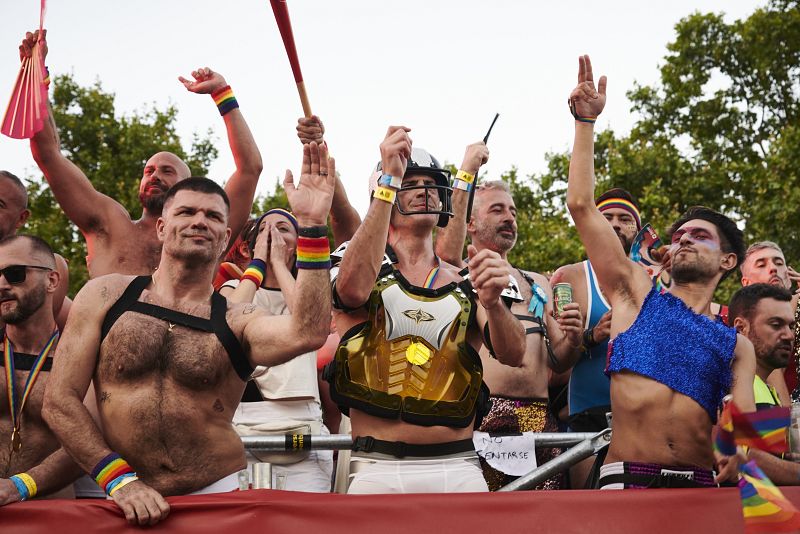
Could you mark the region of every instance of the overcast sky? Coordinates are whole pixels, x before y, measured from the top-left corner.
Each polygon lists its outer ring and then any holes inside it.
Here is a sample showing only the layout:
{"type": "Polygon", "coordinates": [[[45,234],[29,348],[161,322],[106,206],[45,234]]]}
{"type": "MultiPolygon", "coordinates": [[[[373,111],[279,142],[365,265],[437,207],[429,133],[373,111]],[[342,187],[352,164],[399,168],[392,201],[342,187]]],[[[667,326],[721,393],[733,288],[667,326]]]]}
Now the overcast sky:
{"type": "MultiPolygon", "coordinates": [[[[578,54],[590,53],[597,73],[609,77],[608,105],[597,125],[625,133],[634,121],[625,93],[636,83],[654,84],[677,22],[694,11],[724,13],[729,21],[745,17],[765,2],[700,0],[590,2],[581,0],[563,2],[443,0],[367,1],[288,0],[299,57],[313,111],[322,117],[328,131],[326,135],[353,204],[364,214],[368,202],[366,180],[379,157],[378,146],[389,124],[410,126],[413,141],[442,160],[459,165],[466,145],[482,138],[495,112],[502,114],[488,142],[492,157],[485,168],[492,178],[516,165],[524,176],[545,170],[545,153],[570,148],[573,130],[565,99],[576,82],[578,54]]],[[[287,167],[298,171],[301,151],[293,128],[302,112],[292,75],[268,0],[234,0],[224,3],[201,0],[49,0],[46,21],[50,51],[47,61],[51,74],[71,72],[82,85],[100,79],[105,90],[116,93],[117,112],[127,113],[153,103],[160,107],[173,103],[179,107],[178,130],[188,146],[192,133],[213,129],[220,156],[210,168],[210,177],[222,182],[233,170],[222,121],[209,96],[188,93],[176,78],[204,65],[222,73],[233,88],[265,160],[259,191],[269,191],[287,167]]],[[[0,101],[5,106],[19,68],[17,48],[25,30],[38,27],[39,0],[0,0],[0,101]]],[[[27,142],[0,136],[0,167],[22,176],[37,173],[27,142]]],[[[127,177],[135,189],[141,175],[127,177]]]]}

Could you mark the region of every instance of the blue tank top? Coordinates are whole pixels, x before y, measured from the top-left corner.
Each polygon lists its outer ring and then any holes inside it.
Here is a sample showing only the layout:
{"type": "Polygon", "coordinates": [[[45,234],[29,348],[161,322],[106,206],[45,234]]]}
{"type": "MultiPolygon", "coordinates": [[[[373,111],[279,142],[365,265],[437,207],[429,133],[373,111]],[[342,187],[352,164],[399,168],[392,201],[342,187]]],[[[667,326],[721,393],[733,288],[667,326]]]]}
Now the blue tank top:
{"type": "MultiPolygon", "coordinates": [[[[606,366],[608,341],[607,339],[587,352],[583,352],[579,360],[573,368],[569,384],[569,399],[570,415],[574,415],[591,408],[610,405],[610,382],[604,371],[606,366]]],[[[588,312],[586,316],[585,328],[593,328],[610,307],[602,295],[594,272],[588,259],[582,265],[586,279],[588,298],[588,312]]]]}
{"type": "Polygon", "coordinates": [[[737,340],[736,330],[693,311],[680,299],[668,293],[661,294],[654,286],[647,295],[633,324],[614,339],[609,355],[607,374],[627,370],[655,380],[693,399],[706,410],[712,422],[716,422],[717,409],[723,398],[730,390],[732,378],[731,365],[737,340]]]}

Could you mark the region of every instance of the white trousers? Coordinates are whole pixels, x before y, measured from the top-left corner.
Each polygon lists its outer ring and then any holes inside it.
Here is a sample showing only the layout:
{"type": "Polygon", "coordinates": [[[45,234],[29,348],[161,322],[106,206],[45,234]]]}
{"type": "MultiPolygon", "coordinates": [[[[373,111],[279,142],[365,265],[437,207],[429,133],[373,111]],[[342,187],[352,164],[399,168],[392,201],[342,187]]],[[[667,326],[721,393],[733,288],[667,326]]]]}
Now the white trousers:
{"type": "Polygon", "coordinates": [[[384,455],[353,453],[350,463],[350,484],[347,494],[439,493],[478,492],[487,492],[488,488],[483,476],[478,457],[475,452],[435,458],[387,459],[384,455]]]}

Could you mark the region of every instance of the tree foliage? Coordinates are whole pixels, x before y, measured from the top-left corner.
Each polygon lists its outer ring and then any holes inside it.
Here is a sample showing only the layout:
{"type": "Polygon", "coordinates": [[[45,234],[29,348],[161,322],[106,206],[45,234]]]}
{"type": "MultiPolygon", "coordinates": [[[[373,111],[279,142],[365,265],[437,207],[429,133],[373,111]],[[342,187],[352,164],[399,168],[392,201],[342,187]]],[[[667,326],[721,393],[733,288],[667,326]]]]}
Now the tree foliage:
{"type": "MultiPolygon", "coordinates": [[[[652,223],[663,239],[670,223],[690,205],[705,205],[729,215],[743,228],[748,241],[768,239],[780,243],[789,262],[800,259],[800,211],[795,208],[800,201],[800,13],[798,1],[773,0],[744,19],[726,23],[722,14],[692,14],[679,22],[660,71],[660,82],[652,86],[636,86],[627,94],[638,119],[628,136],[619,136],[607,129],[596,137],[596,158],[597,194],[613,186],[628,189],[640,202],[644,220],[652,223]]],[[[570,153],[548,154],[548,171],[519,181],[513,172],[506,177],[514,187],[518,204],[524,207],[520,221],[520,242],[515,253],[520,264],[545,271],[580,258],[582,249],[574,232],[562,227],[568,219],[564,203],[570,153]]],[[[739,281],[733,276],[717,291],[717,300],[725,303],[739,281]]]]}

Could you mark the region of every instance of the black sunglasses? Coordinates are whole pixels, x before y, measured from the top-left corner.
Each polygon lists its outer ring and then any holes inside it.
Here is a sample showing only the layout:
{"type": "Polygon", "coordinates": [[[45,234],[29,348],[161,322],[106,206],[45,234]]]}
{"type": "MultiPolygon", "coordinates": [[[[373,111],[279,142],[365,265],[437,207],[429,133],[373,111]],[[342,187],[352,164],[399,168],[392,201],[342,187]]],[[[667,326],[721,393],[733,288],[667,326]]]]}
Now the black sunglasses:
{"type": "Polygon", "coordinates": [[[26,279],[27,269],[37,269],[41,270],[52,271],[53,269],[48,267],[31,265],[12,265],[4,268],[0,269],[0,276],[4,276],[7,282],[13,285],[22,284],[26,279]]]}

